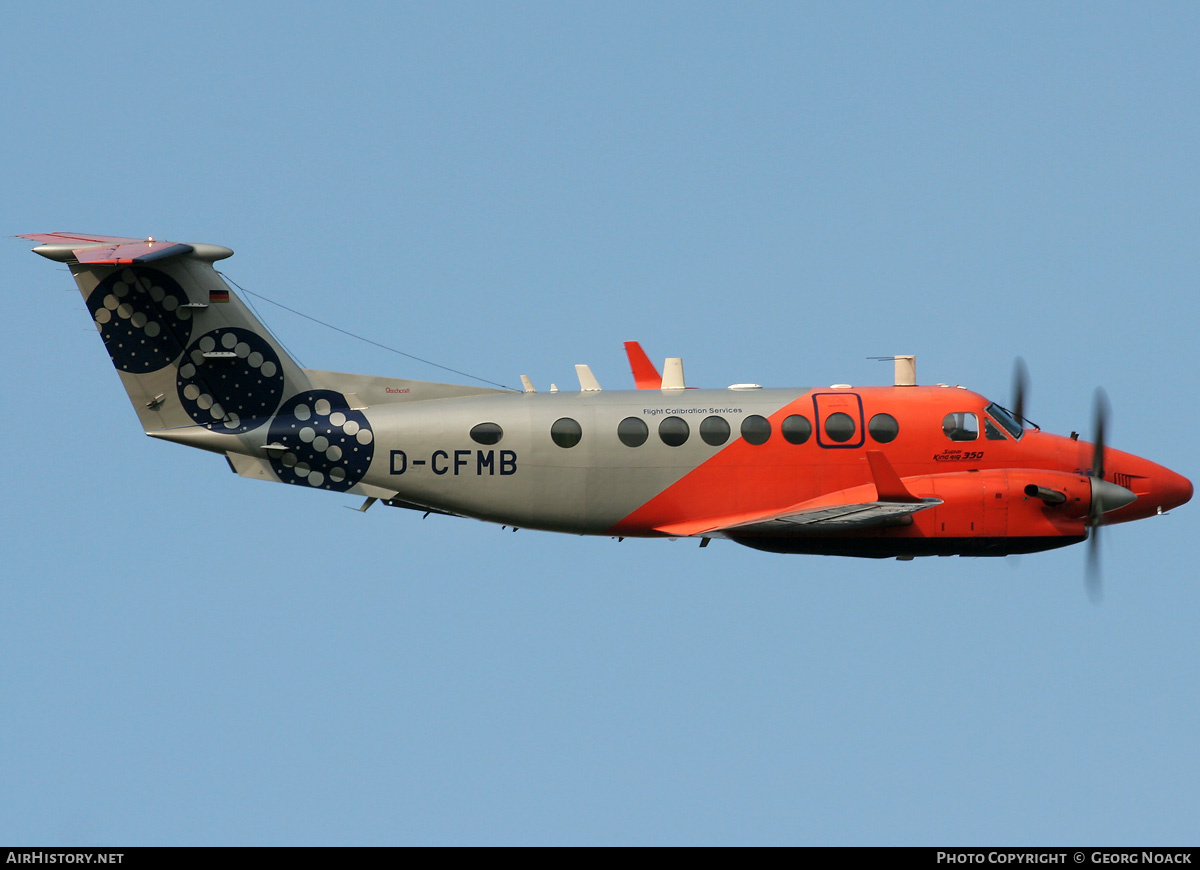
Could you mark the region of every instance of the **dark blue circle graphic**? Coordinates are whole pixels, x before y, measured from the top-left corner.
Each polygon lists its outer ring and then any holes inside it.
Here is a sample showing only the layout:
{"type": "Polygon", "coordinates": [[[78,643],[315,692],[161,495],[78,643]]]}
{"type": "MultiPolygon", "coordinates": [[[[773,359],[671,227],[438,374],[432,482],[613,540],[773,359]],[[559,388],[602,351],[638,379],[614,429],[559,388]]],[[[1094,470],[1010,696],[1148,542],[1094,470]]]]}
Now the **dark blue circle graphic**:
{"type": "Polygon", "coordinates": [[[189,300],[187,294],[175,280],[161,271],[141,266],[132,266],[112,272],[87,297],[86,303],[116,368],[134,374],[144,374],[162,369],[180,356],[190,339],[193,326],[192,309],[185,307],[189,300]]]}
{"type": "Polygon", "coordinates": [[[183,407],[194,421],[216,431],[232,434],[251,430],[260,426],[274,413],[283,395],[285,380],[278,356],[266,339],[251,331],[235,327],[222,327],[207,332],[188,347],[186,355],[180,362],[177,374],[177,392],[183,407]]]}
{"type": "Polygon", "coordinates": [[[272,422],[269,430],[268,443],[284,445],[285,451],[272,450],[271,466],[282,482],[338,491],[346,491],[360,481],[367,471],[373,457],[374,439],[368,420],[362,412],[350,409],[343,394],[328,390],[308,390],[289,399],[272,422]]]}

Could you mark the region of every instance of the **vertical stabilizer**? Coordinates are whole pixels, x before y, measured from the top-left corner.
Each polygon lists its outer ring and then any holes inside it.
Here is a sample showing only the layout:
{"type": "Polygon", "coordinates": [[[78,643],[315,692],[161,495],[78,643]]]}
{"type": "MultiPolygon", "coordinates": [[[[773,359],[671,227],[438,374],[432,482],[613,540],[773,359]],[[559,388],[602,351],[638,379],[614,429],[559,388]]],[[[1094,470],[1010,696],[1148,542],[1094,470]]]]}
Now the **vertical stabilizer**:
{"type": "Polygon", "coordinates": [[[219,246],[57,235],[28,237],[44,242],[35,252],[67,264],[145,431],[200,426],[218,434],[237,434],[256,427],[276,413],[283,399],[309,387],[307,376],[216,272],[211,263],[233,253],[219,246]]]}

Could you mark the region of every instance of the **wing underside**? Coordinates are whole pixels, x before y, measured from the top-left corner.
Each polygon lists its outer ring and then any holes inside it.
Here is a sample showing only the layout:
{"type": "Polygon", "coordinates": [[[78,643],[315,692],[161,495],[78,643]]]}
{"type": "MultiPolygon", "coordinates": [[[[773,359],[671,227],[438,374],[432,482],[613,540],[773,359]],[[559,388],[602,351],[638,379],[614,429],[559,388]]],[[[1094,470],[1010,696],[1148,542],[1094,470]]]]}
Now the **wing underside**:
{"type": "Polygon", "coordinates": [[[717,532],[741,535],[801,536],[859,531],[908,524],[912,515],[941,503],[939,499],[908,503],[876,502],[836,505],[811,508],[736,524],[719,529],[717,532]]]}
{"type": "Polygon", "coordinates": [[[701,535],[713,537],[738,536],[761,536],[784,537],[817,536],[840,533],[849,533],[910,524],[912,514],[942,504],[941,499],[922,499],[905,502],[885,501],[833,504],[798,508],[751,518],[729,518],[660,526],[657,531],[669,535],[690,536],[701,535]]]}

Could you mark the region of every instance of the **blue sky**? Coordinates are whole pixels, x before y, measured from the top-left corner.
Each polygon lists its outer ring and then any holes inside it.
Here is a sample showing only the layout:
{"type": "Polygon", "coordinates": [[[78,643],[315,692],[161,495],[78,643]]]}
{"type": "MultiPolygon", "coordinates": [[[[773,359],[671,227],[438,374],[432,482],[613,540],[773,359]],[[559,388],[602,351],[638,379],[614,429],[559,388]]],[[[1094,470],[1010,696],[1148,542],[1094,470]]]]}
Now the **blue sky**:
{"type": "MultiPolygon", "coordinates": [[[[1113,405],[1109,442],[1196,478],[1197,231],[1200,226],[1200,7],[1189,3],[643,4],[153,4],[119,2],[10,9],[1,30],[0,215],[7,234],[64,230],[218,243],[238,251],[223,270],[244,287],[374,340],[502,383],[573,384],[573,364],[588,362],[607,389],[632,385],[620,342],[640,338],[653,359],[682,355],[691,385],[889,383],[890,367],[866,357],[915,352],[920,381],[959,383],[1006,401],[1016,354],[1034,374],[1028,415],[1050,431],[1090,430],[1093,388],[1104,384],[1113,405]]],[[[1082,548],[1001,560],[870,561],[763,554],[732,545],[570,538],[377,508],[359,515],[356,499],[239,479],[218,458],[143,437],[67,273],[10,239],[3,249],[9,306],[0,347],[10,428],[0,605],[0,842],[41,844],[666,843],[1195,845],[1200,806],[1197,508],[1106,531],[1104,603],[1093,607],[1084,593],[1082,548]]],[[[444,374],[267,306],[263,318],[309,367],[441,380],[444,374]]]]}

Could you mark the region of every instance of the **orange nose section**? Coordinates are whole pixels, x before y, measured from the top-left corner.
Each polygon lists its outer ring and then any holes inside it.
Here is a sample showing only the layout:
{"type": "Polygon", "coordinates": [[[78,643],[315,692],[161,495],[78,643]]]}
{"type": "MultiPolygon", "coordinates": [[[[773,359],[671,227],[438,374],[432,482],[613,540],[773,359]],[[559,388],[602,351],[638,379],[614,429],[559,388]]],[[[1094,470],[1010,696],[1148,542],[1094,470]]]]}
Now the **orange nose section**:
{"type": "Polygon", "coordinates": [[[1188,479],[1163,467],[1154,481],[1154,493],[1157,497],[1158,505],[1164,511],[1177,507],[1189,501],[1193,494],[1193,485],[1188,479]]]}
{"type": "Polygon", "coordinates": [[[1108,455],[1112,457],[1108,467],[1114,472],[1105,477],[1130,489],[1138,496],[1135,502],[1105,515],[1105,523],[1121,522],[1153,516],[1183,505],[1193,497],[1193,486],[1190,480],[1167,468],[1140,457],[1110,449],[1108,455]]]}

